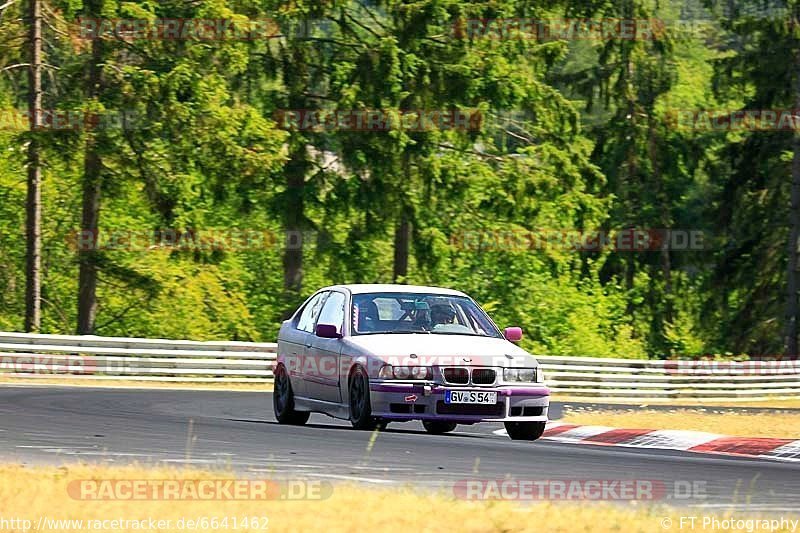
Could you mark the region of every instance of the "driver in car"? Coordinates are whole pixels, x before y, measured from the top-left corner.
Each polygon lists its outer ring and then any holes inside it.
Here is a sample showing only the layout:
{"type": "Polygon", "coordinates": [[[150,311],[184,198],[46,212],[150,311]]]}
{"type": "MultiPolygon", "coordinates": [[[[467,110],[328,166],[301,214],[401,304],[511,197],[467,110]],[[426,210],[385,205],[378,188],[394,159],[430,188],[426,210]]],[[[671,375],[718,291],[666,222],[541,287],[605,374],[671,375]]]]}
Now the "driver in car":
{"type": "Polygon", "coordinates": [[[431,325],[435,327],[439,325],[453,324],[456,316],[456,313],[451,304],[447,303],[445,304],[439,303],[441,304],[435,304],[430,306],[431,325]]]}

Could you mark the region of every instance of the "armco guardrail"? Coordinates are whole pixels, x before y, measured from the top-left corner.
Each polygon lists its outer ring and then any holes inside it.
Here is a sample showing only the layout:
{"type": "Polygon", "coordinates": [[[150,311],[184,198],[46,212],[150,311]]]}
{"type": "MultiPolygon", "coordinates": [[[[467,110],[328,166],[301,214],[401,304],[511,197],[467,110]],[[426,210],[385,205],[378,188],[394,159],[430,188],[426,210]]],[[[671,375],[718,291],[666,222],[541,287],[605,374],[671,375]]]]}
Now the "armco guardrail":
{"type": "Polygon", "coordinates": [[[62,378],[96,380],[127,380],[131,381],[257,383],[271,382],[276,348],[275,343],[213,342],[83,336],[39,335],[0,332],[0,372],[7,376],[37,378],[62,378]]]}
{"type": "MultiPolygon", "coordinates": [[[[215,342],[82,336],[40,335],[0,332],[0,372],[7,376],[33,378],[61,378],[99,380],[159,381],[165,382],[264,383],[272,381],[272,369],[276,356],[275,343],[215,342]]],[[[618,398],[727,398],[800,397],[800,361],[761,361],[705,363],[674,360],[611,359],[587,357],[538,356],[547,384],[557,394],[609,399],[618,398]]]]}
{"type": "Polygon", "coordinates": [[[583,357],[537,356],[545,375],[546,382],[553,392],[573,396],[587,396],[609,398],[685,398],[708,399],[723,398],[800,397],[800,361],[747,361],[741,362],[721,361],[665,360],[620,359],[583,357]]]}

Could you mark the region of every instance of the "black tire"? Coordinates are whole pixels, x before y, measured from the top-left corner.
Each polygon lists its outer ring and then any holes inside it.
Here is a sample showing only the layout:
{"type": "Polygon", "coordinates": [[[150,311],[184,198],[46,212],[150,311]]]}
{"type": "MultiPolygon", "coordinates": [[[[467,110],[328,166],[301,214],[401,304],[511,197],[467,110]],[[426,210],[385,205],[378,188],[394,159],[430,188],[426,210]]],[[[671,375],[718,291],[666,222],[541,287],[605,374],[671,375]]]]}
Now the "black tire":
{"type": "Polygon", "coordinates": [[[456,429],[457,425],[457,422],[439,421],[435,421],[425,420],[422,422],[426,431],[431,434],[442,434],[450,432],[456,429]]]}
{"type": "Polygon", "coordinates": [[[367,375],[362,367],[356,367],[351,376],[349,382],[349,394],[350,420],[353,427],[358,430],[372,430],[378,427],[379,421],[372,416],[369,388],[369,380],[367,375]]]}
{"type": "Polygon", "coordinates": [[[513,440],[526,440],[531,441],[536,440],[541,437],[545,430],[546,422],[505,422],[504,424],[509,437],[513,440]]]}
{"type": "Polygon", "coordinates": [[[306,411],[295,411],[294,406],[294,397],[290,379],[288,373],[283,365],[278,365],[274,374],[273,405],[275,416],[280,424],[295,425],[302,425],[306,423],[310,416],[310,412],[306,411]]]}

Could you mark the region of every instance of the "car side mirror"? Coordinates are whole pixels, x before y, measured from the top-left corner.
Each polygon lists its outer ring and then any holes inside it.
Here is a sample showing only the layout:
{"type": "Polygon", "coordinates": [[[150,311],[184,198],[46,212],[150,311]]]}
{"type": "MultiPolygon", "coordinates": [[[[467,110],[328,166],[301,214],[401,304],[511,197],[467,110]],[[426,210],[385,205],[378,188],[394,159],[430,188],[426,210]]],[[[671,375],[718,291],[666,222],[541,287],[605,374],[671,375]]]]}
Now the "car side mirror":
{"type": "Polygon", "coordinates": [[[323,338],[334,339],[342,338],[342,334],[339,332],[339,328],[337,326],[329,324],[317,324],[315,329],[315,333],[317,337],[323,338]]]}
{"type": "Polygon", "coordinates": [[[522,338],[523,332],[520,327],[509,327],[504,330],[504,336],[508,341],[513,342],[519,342],[522,338]]]}

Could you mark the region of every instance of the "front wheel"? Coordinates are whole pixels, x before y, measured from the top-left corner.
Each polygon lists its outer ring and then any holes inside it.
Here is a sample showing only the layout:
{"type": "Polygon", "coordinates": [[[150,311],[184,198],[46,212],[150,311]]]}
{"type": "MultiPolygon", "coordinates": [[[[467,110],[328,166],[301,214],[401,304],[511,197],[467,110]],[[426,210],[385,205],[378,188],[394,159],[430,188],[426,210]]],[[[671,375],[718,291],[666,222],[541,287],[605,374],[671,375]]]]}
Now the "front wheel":
{"type": "Polygon", "coordinates": [[[377,428],[378,422],[372,415],[369,386],[369,380],[365,371],[360,367],[356,367],[350,379],[349,394],[350,420],[353,427],[359,430],[371,430],[377,428]]]}
{"type": "Polygon", "coordinates": [[[536,440],[542,436],[545,430],[546,422],[505,422],[504,424],[509,437],[513,440],[526,440],[531,441],[536,440]]]}
{"type": "Polygon", "coordinates": [[[428,433],[435,434],[442,434],[450,432],[456,429],[457,423],[453,422],[439,421],[433,421],[425,420],[422,422],[425,429],[428,433]]]}
{"type": "Polygon", "coordinates": [[[274,375],[273,405],[275,416],[280,424],[298,425],[302,425],[306,423],[310,416],[310,412],[306,411],[295,411],[294,406],[294,398],[290,379],[287,370],[283,365],[279,365],[276,369],[274,375]]]}

